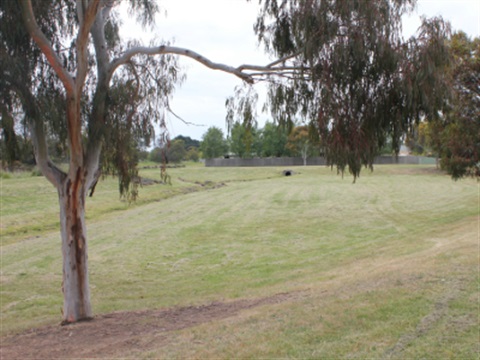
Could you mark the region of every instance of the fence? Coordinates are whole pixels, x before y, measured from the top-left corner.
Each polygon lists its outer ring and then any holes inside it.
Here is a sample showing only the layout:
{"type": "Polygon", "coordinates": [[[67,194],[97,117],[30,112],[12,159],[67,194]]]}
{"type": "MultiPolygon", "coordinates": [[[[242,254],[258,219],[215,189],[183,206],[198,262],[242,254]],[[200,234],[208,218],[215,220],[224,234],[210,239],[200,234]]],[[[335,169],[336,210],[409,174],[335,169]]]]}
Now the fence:
{"type": "MultiPolygon", "coordinates": [[[[205,167],[253,167],[276,166],[280,167],[291,166],[303,166],[304,164],[303,158],[299,157],[281,157],[277,158],[255,158],[251,159],[231,158],[226,159],[222,158],[210,159],[205,159],[205,167]]],[[[430,164],[434,165],[437,159],[433,158],[420,156],[412,156],[401,156],[397,157],[391,156],[380,156],[375,158],[374,164],[402,164],[423,165],[430,164]]],[[[307,166],[313,166],[326,165],[326,160],[322,157],[311,157],[307,159],[307,166]]]]}

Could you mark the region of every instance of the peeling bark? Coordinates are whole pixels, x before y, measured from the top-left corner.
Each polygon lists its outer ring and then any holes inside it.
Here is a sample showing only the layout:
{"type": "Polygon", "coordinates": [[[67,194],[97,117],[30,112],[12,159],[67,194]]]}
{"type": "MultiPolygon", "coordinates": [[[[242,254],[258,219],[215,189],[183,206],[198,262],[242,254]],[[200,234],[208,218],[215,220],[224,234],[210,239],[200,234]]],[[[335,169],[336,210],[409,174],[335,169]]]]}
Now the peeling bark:
{"type": "Polygon", "coordinates": [[[62,288],[64,296],[63,315],[64,320],[63,323],[69,323],[92,318],[92,311],[90,299],[89,281],[88,274],[87,235],[85,219],[85,202],[87,190],[85,184],[86,171],[80,167],[77,170],[74,178],[68,178],[58,190],[60,209],[61,235],[63,259],[63,281],[62,288]]]}

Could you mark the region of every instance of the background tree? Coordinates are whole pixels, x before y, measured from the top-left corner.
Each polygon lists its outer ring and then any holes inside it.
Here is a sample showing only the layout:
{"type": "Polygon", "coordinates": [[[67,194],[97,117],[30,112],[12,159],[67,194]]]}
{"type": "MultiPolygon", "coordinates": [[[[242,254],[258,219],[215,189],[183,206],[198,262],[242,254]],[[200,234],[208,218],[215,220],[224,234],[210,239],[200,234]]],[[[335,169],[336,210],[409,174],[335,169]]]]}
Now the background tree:
{"type": "Polygon", "coordinates": [[[202,152],[205,159],[209,159],[213,158],[222,157],[227,153],[228,147],[223,133],[221,129],[216,127],[210,127],[207,131],[202,137],[200,148],[202,152]]]}
{"type": "Polygon", "coordinates": [[[172,141],[168,149],[167,150],[167,158],[169,162],[177,163],[177,164],[183,161],[187,153],[184,141],[179,139],[177,139],[172,141]]]}
{"type": "Polygon", "coordinates": [[[262,156],[267,157],[277,157],[288,156],[288,151],[286,147],[288,136],[288,129],[282,127],[276,126],[274,123],[266,121],[265,125],[261,131],[262,156]]]}
{"type": "Polygon", "coordinates": [[[192,145],[187,151],[186,156],[186,160],[192,161],[194,162],[198,162],[200,158],[200,155],[197,147],[193,147],[192,145]]]}
{"type": "Polygon", "coordinates": [[[413,127],[413,134],[407,135],[406,144],[416,153],[422,155],[437,157],[437,165],[439,165],[438,161],[444,146],[444,142],[442,134],[445,129],[445,118],[439,118],[433,121],[423,121],[413,127]]]}
{"type": "Polygon", "coordinates": [[[229,135],[228,141],[228,145],[229,149],[232,154],[241,158],[245,158],[247,153],[247,141],[250,147],[251,144],[251,136],[248,136],[247,140],[246,130],[242,123],[237,123],[233,124],[233,125],[229,135]]]}
{"type": "Polygon", "coordinates": [[[176,141],[176,140],[180,140],[184,142],[185,155],[184,155],[182,160],[187,160],[197,162],[199,159],[199,155],[198,151],[200,147],[200,141],[193,139],[192,138],[188,136],[178,135],[172,141],[172,143],[176,141]]]}
{"type": "Polygon", "coordinates": [[[192,138],[188,136],[178,135],[172,140],[182,140],[184,143],[186,149],[193,147],[198,149],[200,146],[200,141],[198,140],[192,139],[192,138]]]}
{"type": "Polygon", "coordinates": [[[315,151],[315,144],[312,138],[307,126],[295,126],[292,130],[288,137],[288,141],[286,147],[290,150],[293,155],[301,156],[305,167],[307,164],[307,158],[313,155],[315,151]]]}
{"type": "Polygon", "coordinates": [[[429,121],[426,127],[426,141],[428,146],[432,152],[432,156],[436,157],[436,161],[437,169],[440,165],[440,157],[442,153],[443,143],[442,136],[442,132],[444,128],[444,119],[437,119],[433,121],[429,121]]]}
{"type": "Polygon", "coordinates": [[[429,137],[430,131],[429,132],[430,123],[426,121],[423,121],[414,125],[409,133],[406,138],[405,143],[411,150],[414,154],[419,155],[425,155],[429,152],[430,148],[430,141],[429,137]]]}
{"type": "Polygon", "coordinates": [[[441,19],[424,20],[418,34],[405,42],[401,35],[401,18],[416,2],[407,0],[391,1],[286,1],[264,0],[262,9],[255,26],[255,31],[268,52],[274,57],[282,59],[283,71],[281,78],[273,80],[270,75],[268,104],[276,123],[289,124],[299,115],[307,121],[312,134],[319,137],[328,163],[342,172],[348,169],[355,177],[359,175],[362,166],[372,166],[375,157],[390,137],[395,151],[399,150],[401,137],[424,116],[432,120],[439,117],[449,97],[449,88],[444,69],[451,62],[445,41],[449,30],[441,19]]]}
{"type": "Polygon", "coordinates": [[[241,158],[250,158],[253,156],[261,154],[261,144],[260,133],[257,128],[253,125],[246,126],[241,123],[235,122],[232,128],[229,139],[230,152],[241,158]]]}
{"type": "Polygon", "coordinates": [[[257,108],[258,95],[255,91],[252,86],[236,87],[234,96],[230,97],[226,100],[226,106],[227,110],[226,121],[228,129],[230,151],[241,158],[249,158],[255,155],[261,155],[261,146],[259,142],[259,134],[257,130],[257,115],[256,106],[257,108]]]}
{"type": "Polygon", "coordinates": [[[441,147],[441,166],[455,179],[467,176],[473,176],[480,177],[480,38],[469,39],[465,33],[459,32],[451,36],[450,49],[454,59],[452,69],[454,96],[452,110],[446,113],[446,123],[441,134],[441,140],[437,142],[441,147]]]}
{"type": "Polygon", "coordinates": [[[150,151],[148,158],[151,161],[159,163],[166,161],[163,149],[157,146],[150,151]]]}

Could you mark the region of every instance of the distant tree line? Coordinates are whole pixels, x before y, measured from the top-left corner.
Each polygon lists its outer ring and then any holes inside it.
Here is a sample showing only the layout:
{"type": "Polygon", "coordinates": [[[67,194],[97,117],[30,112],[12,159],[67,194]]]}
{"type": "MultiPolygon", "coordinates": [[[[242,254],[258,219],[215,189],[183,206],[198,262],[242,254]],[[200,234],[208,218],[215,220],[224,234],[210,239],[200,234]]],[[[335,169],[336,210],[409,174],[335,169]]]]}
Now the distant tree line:
{"type": "Polygon", "coordinates": [[[204,158],[231,157],[247,158],[260,157],[279,157],[300,156],[304,158],[321,154],[318,140],[311,136],[307,126],[294,126],[289,128],[276,125],[272,122],[266,122],[263,128],[255,126],[249,126],[239,123],[233,125],[229,135],[225,136],[222,130],[216,127],[210,127],[203,136],[200,147],[204,158]]]}
{"type": "Polygon", "coordinates": [[[193,139],[187,136],[180,135],[169,141],[157,141],[157,146],[148,152],[142,152],[139,159],[146,159],[159,163],[179,163],[183,161],[198,161],[202,158],[206,159],[222,157],[238,157],[242,158],[265,157],[279,157],[300,156],[304,158],[320,155],[319,142],[312,138],[306,126],[295,126],[291,128],[282,127],[267,121],[262,129],[256,126],[247,127],[239,123],[234,124],[229,135],[225,135],[221,129],[214,126],[209,128],[203,135],[201,141],[193,139]]]}

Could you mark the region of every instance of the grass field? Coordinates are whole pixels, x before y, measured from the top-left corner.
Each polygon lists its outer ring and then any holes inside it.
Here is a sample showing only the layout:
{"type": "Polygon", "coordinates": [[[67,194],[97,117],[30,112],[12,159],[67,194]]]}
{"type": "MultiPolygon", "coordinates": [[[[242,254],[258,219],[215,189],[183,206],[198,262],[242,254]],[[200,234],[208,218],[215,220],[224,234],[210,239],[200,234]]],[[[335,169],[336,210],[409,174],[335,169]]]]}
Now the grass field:
{"type": "MultiPolygon", "coordinates": [[[[93,306],[96,314],[194,306],[281,297],[281,301],[266,301],[221,318],[168,332],[165,338],[155,346],[156,335],[152,333],[150,346],[142,350],[132,347],[130,354],[142,358],[374,358],[477,359],[480,354],[479,335],[480,294],[479,257],[479,183],[470,179],[455,182],[429,166],[377,166],[373,173],[365,171],[354,185],[349,175],[343,178],[325,167],[297,167],[293,176],[282,177],[282,168],[207,168],[192,165],[171,170],[172,186],[158,184],[142,187],[138,202],[130,205],[119,200],[116,180],[108,178],[101,182],[87,204],[90,276],[93,306]]],[[[44,178],[25,175],[1,178],[1,334],[5,336],[32,328],[59,322],[62,303],[61,284],[61,259],[57,197],[54,189],[44,178]]],[[[141,176],[158,179],[158,169],[144,169],[141,176]]]]}

